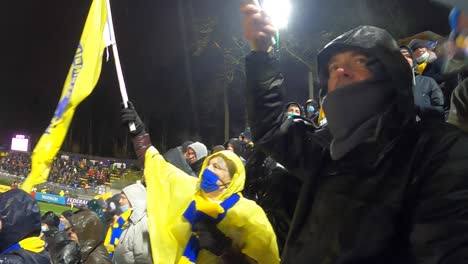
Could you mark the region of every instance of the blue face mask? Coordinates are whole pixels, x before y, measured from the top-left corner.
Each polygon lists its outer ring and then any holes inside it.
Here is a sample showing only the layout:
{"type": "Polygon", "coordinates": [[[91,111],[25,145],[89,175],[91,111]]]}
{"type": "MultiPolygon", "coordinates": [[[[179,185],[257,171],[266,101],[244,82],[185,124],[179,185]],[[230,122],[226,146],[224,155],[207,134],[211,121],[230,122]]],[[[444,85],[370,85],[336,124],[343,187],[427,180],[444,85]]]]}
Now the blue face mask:
{"type": "Polygon", "coordinates": [[[206,193],[214,192],[215,191],[219,189],[220,187],[216,184],[219,179],[219,177],[211,171],[209,169],[205,169],[203,172],[201,177],[202,177],[200,185],[200,188],[206,193]]]}
{"type": "Polygon", "coordinates": [[[47,228],[48,227],[42,226],[41,227],[41,231],[44,232],[48,231],[47,228]]]}
{"type": "Polygon", "coordinates": [[[127,211],[129,209],[129,205],[127,204],[128,205],[120,206],[120,209],[122,213],[123,213],[127,211]]]}
{"type": "Polygon", "coordinates": [[[307,107],[307,111],[310,113],[312,113],[316,110],[315,109],[314,107],[310,105],[310,106],[307,107]]]}
{"type": "Polygon", "coordinates": [[[58,226],[59,231],[61,231],[65,230],[65,224],[62,222],[60,222],[58,226]]]}

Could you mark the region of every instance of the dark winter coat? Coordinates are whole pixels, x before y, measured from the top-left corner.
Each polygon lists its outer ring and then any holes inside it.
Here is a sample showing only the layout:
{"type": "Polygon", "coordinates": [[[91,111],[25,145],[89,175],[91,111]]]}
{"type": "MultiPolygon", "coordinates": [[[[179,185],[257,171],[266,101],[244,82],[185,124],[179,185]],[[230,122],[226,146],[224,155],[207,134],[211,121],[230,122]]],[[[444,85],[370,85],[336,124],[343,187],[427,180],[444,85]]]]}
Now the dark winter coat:
{"type": "Polygon", "coordinates": [[[243,195],[247,198],[253,200],[263,208],[268,218],[274,229],[277,239],[280,253],[285,242],[290,226],[296,204],[301,182],[289,173],[284,167],[269,156],[262,152],[255,150],[245,165],[246,173],[246,180],[243,195]]]}
{"type": "Polygon", "coordinates": [[[81,253],[79,245],[76,241],[70,239],[69,235],[66,231],[62,231],[57,233],[52,237],[48,246],[48,251],[51,257],[53,264],[76,264],[81,263],[81,253]]]}
{"type": "Polygon", "coordinates": [[[166,160],[170,163],[183,171],[187,174],[194,176],[198,176],[193,172],[190,166],[186,160],[182,152],[182,148],[180,145],[179,147],[173,148],[169,150],[163,155],[166,160]]]}
{"type": "Polygon", "coordinates": [[[36,253],[22,249],[12,250],[4,253],[5,250],[25,238],[33,236],[39,236],[41,229],[41,219],[40,210],[36,201],[30,195],[23,191],[18,189],[16,189],[0,194],[0,219],[2,223],[2,230],[0,233],[0,264],[21,264],[25,263],[38,264],[50,264],[50,258],[48,253],[44,249],[41,253],[36,253]]]}
{"type": "Polygon", "coordinates": [[[454,91],[451,98],[451,105],[448,120],[448,122],[458,127],[464,131],[468,133],[468,78],[460,83],[454,91]]]}
{"type": "Polygon", "coordinates": [[[191,164],[190,165],[191,168],[194,174],[198,177],[198,175],[199,175],[204,161],[206,157],[202,157],[204,158],[199,159],[193,163],[191,164]]]}
{"type": "Polygon", "coordinates": [[[69,220],[72,227],[76,233],[78,237],[81,250],[81,255],[82,263],[87,264],[110,264],[111,262],[109,258],[108,253],[106,249],[103,245],[103,239],[102,234],[103,224],[99,217],[95,212],[88,210],[80,210],[71,216],[69,220]]]}
{"type": "Polygon", "coordinates": [[[327,128],[317,131],[309,130],[303,124],[292,119],[281,122],[283,106],[282,76],[279,72],[276,60],[266,53],[254,52],[246,59],[247,89],[247,108],[254,141],[257,147],[261,148],[282,164],[302,182],[299,197],[287,241],[282,256],[282,263],[464,263],[468,258],[468,215],[464,212],[468,201],[468,137],[451,125],[440,122],[423,122],[415,124],[414,102],[412,96],[412,77],[408,64],[400,54],[397,44],[387,32],[376,28],[363,26],[346,33],[327,46],[318,56],[319,75],[322,81],[327,79],[327,65],[329,58],[341,49],[348,47],[362,48],[383,63],[396,93],[394,101],[381,117],[377,142],[361,144],[339,160],[331,160],[329,147],[332,138],[327,128]]]}
{"type": "Polygon", "coordinates": [[[424,76],[416,75],[415,78],[416,83],[413,87],[413,92],[415,103],[416,108],[416,112],[421,119],[430,118],[434,118],[440,120],[444,120],[444,96],[441,89],[438,85],[432,78],[424,76]]]}

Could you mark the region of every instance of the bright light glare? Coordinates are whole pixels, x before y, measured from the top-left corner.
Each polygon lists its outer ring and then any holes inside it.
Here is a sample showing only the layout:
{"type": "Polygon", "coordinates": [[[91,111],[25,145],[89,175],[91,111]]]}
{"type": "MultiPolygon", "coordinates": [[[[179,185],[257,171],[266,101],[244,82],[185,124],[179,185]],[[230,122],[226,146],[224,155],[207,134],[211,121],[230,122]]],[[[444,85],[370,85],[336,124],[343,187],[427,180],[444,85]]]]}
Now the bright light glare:
{"type": "Polygon", "coordinates": [[[279,28],[277,29],[282,29],[287,27],[288,23],[288,19],[291,11],[291,3],[287,0],[264,0],[263,3],[262,7],[266,13],[270,16],[275,27],[279,28]]]}

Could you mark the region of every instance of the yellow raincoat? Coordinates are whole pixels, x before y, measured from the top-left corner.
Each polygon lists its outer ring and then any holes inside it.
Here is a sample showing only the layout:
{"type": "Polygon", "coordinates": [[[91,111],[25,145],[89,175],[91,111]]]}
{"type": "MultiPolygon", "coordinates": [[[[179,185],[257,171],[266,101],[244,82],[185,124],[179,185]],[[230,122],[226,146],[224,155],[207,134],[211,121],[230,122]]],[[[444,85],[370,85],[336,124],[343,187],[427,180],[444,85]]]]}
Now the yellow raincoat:
{"type": "MultiPolygon", "coordinates": [[[[201,194],[199,189],[200,179],[190,176],[166,161],[163,157],[154,147],[150,147],[145,154],[145,178],[147,186],[148,200],[147,208],[149,228],[153,260],[155,264],[167,264],[178,263],[183,253],[185,247],[191,235],[191,225],[182,215],[194,198],[200,199],[201,194]]],[[[261,264],[274,264],[280,262],[276,238],[273,230],[263,210],[255,202],[241,197],[239,201],[228,211],[225,217],[217,226],[223,233],[232,239],[234,245],[240,248],[243,253],[261,264]]],[[[243,191],[245,180],[245,169],[239,157],[230,151],[220,151],[206,158],[202,167],[201,172],[206,168],[209,160],[213,157],[220,156],[233,162],[236,166],[236,170],[228,187],[216,200],[222,201],[234,194],[243,191]]],[[[220,263],[219,258],[205,250],[200,250],[196,263],[220,263]]]]}

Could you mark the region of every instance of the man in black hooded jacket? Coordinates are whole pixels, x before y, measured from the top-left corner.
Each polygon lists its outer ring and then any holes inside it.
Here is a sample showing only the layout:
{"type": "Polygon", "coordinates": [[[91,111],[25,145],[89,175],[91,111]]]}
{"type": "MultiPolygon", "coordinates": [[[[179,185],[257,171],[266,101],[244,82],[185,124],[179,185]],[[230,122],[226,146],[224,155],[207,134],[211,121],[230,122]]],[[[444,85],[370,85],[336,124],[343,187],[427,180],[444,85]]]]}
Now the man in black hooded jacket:
{"type": "Polygon", "coordinates": [[[255,5],[244,5],[240,10],[245,14],[244,23],[245,35],[254,51],[246,58],[247,88],[246,92],[249,121],[256,146],[262,149],[283,165],[302,182],[296,209],[282,256],[283,263],[465,263],[468,257],[468,215],[465,210],[468,200],[468,137],[453,126],[439,121],[415,122],[411,69],[400,53],[397,43],[385,30],[369,26],[361,26],[345,33],[328,44],[318,55],[318,70],[321,88],[329,92],[322,105],[328,120],[328,127],[315,131],[294,119],[282,120],[283,103],[282,76],[279,72],[277,62],[269,51],[275,30],[263,13],[255,5]]]}

